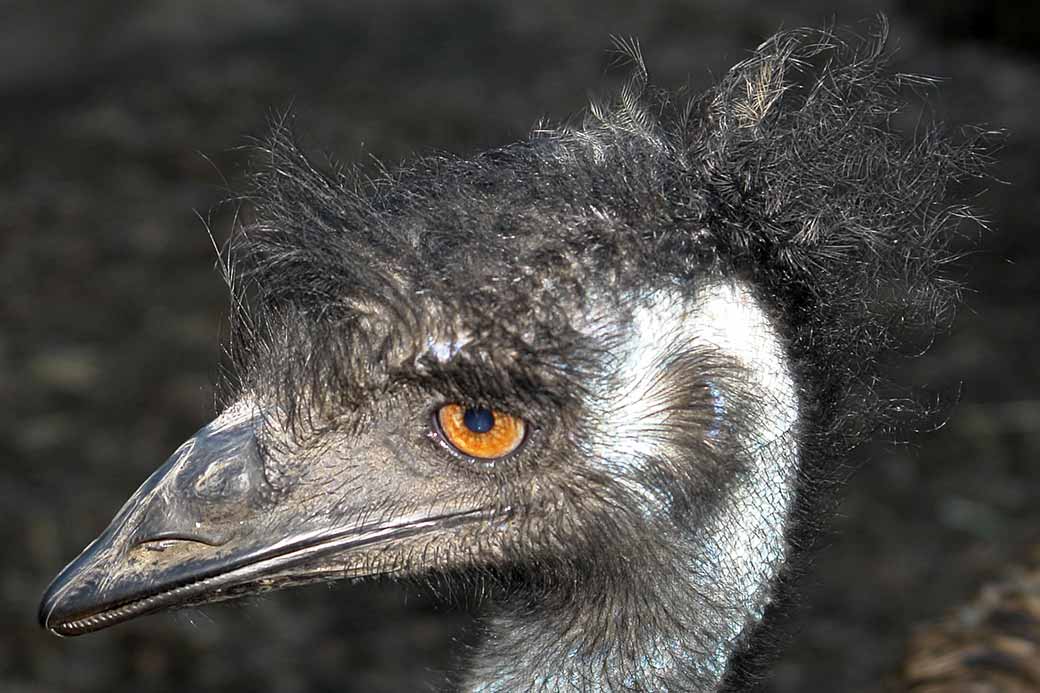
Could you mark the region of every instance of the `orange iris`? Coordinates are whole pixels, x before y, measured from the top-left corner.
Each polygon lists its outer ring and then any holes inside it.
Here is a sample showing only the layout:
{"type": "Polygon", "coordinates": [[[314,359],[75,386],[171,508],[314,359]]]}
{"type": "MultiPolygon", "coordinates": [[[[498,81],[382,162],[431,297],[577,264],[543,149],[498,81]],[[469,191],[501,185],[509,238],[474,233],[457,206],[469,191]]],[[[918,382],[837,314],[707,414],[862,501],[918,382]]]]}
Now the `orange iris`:
{"type": "Polygon", "coordinates": [[[526,426],[523,419],[495,410],[468,409],[458,404],[446,404],[437,411],[437,419],[444,438],[462,454],[481,459],[498,459],[516,450],[524,439],[526,426]]]}

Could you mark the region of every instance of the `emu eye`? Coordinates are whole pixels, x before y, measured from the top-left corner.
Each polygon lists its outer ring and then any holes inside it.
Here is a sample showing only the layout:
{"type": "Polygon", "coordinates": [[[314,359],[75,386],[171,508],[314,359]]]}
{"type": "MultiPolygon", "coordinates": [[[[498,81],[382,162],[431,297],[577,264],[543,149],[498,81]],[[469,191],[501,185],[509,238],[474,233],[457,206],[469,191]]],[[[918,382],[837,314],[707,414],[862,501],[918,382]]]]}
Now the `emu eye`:
{"type": "Polygon", "coordinates": [[[464,407],[458,404],[445,404],[438,410],[436,416],[437,428],[442,438],[456,450],[464,455],[478,459],[493,460],[503,457],[518,449],[525,439],[526,425],[523,419],[492,409],[481,407],[464,407]]]}

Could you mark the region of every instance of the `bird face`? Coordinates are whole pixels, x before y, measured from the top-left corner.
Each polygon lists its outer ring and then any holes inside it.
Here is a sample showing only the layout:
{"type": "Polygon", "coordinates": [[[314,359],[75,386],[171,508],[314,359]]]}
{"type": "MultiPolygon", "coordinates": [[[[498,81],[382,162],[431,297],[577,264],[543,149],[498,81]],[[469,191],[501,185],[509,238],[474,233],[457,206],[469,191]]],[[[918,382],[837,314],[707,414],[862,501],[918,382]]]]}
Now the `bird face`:
{"type": "Polygon", "coordinates": [[[623,139],[604,150],[579,139],[522,144],[466,162],[429,161],[371,189],[319,174],[289,142],[276,143],[254,222],[241,233],[234,275],[239,388],[230,407],[190,439],[133,495],[106,531],[55,579],[41,603],[40,622],[59,634],[79,634],[165,607],[195,604],[315,580],[484,568],[526,571],[533,582],[637,584],[650,565],[677,561],[750,612],[761,605],[760,585],[780,564],[798,443],[796,394],[776,320],[747,281],[725,274],[711,252],[698,261],[697,238],[663,207],[670,179],[656,139],[623,139]],[[741,495],[742,482],[755,485],[755,493],[741,495]]]}
{"type": "MultiPolygon", "coordinates": [[[[351,407],[318,414],[318,405],[291,420],[271,395],[246,394],[182,445],[132,496],[105,532],[55,579],[41,606],[40,621],[56,633],[74,636],[159,609],[219,600],[305,582],[381,574],[406,575],[479,566],[532,566],[544,576],[578,576],[617,571],[619,554],[644,565],[661,542],[681,524],[692,534],[720,510],[716,497],[737,478],[757,471],[754,456],[732,454],[736,447],[782,443],[771,488],[780,495],[741,512],[774,529],[786,511],[785,479],[793,465],[796,404],[773,329],[747,288],[734,282],[707,282],[693,299],[668,291],[618,302],[617,296],[596,301],[571,327],[576,331],[569,359],[538,383],[522,363],[494,364],[470,331],[461,329],[449,339],[426,337],[406,370],[351,407]],[[734,411],[752,412],[757,432],[748,439],[734,411]],[[579,368],[595,354],[596,367],[579,368]]],[[[720,545],[710,549],[723,555],[739,549],[720,545]]]]}

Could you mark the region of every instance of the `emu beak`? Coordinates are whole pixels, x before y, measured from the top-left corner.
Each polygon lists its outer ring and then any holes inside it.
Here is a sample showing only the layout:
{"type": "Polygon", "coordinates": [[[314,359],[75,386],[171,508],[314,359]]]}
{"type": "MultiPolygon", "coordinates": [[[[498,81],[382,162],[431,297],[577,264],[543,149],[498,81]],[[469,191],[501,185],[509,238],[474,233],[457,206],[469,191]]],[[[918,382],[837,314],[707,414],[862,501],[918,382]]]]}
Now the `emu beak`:
{"type": "Polygon", "coordinates": [[[408,512],[394,509],[393,497],[409,484],[400,472],[385,468],[386,455],[357,450],[351,469],[362,482],[345,494],[305,490],[310,503],[289,501],[267,483],[256,435],[259,418],[254,405],[240,402],[184,443],[130,498],[103,533],[56,577],[44,594],[38,615],[41,626],[58,635],[80,635],[164,608],[200,604],[312,580],[386,572],[348,559],[364,547],[404,541],[408,537],[453,528],[488,516],[486,512],[444,507],[434,495],[427,500],[409,498],[408,512]]]}

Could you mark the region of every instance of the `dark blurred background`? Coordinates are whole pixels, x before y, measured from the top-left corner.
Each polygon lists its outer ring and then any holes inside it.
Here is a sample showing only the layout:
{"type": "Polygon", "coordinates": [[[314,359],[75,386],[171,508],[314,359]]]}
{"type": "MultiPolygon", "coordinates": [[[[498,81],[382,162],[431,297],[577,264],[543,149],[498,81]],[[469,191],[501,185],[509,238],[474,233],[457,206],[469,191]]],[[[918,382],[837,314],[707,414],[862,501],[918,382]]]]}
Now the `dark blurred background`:
{"type": "Polygon", "coordinates": [[[438,604],[418,588],[391,585],[314,587],[279,593],[255,601],[150,617],[84,638],[58,640],[36,627],[37,599],[51,577],[104,527],[123,500],[181,441],[212,416],[226,298],[203,219],[209,220],[219,243],[231,229],[230,209],[209,211],[243,180],[246,137],[262,135],[269,115],[292,105],[307,147],[350,160],[374,155],[391,164],[412,152],[436,149],[467,154],[522,138],[541,116],[567,117],[609,86],[610,34],[640,37],[653,78],[661,86],[706,85],[775,29],[831,22],[856,25],[882,9],[891,20],[896,69],[948,78],[931,100],[940,119],[1009,130],[994,173],[1009,184],[994,184],[977,201],[995,227],[962,265],[971,288],[954,330],[910,368],[914,382],[963,396],[945,427],[902,446],[868,449],[801,591],[806,603],[791,618],[789,641],[762,691],[866,691],[897,669],[903,643],[915,624],[938,618],[1040,540],[1040,479],[1035,462],[1040,444],[1036,311],[1040,205],[1040,72],[1038,64],[1040,9],[982,2],[681,1],[557,0],[446,3],[432,0],[268,1],[145,0],[0,2],[0,398],[9,413],[0,422],[0,691],[355,691],[415,689],[453,666],[452,653],[468,637],[466,612],[438,604]]]}

